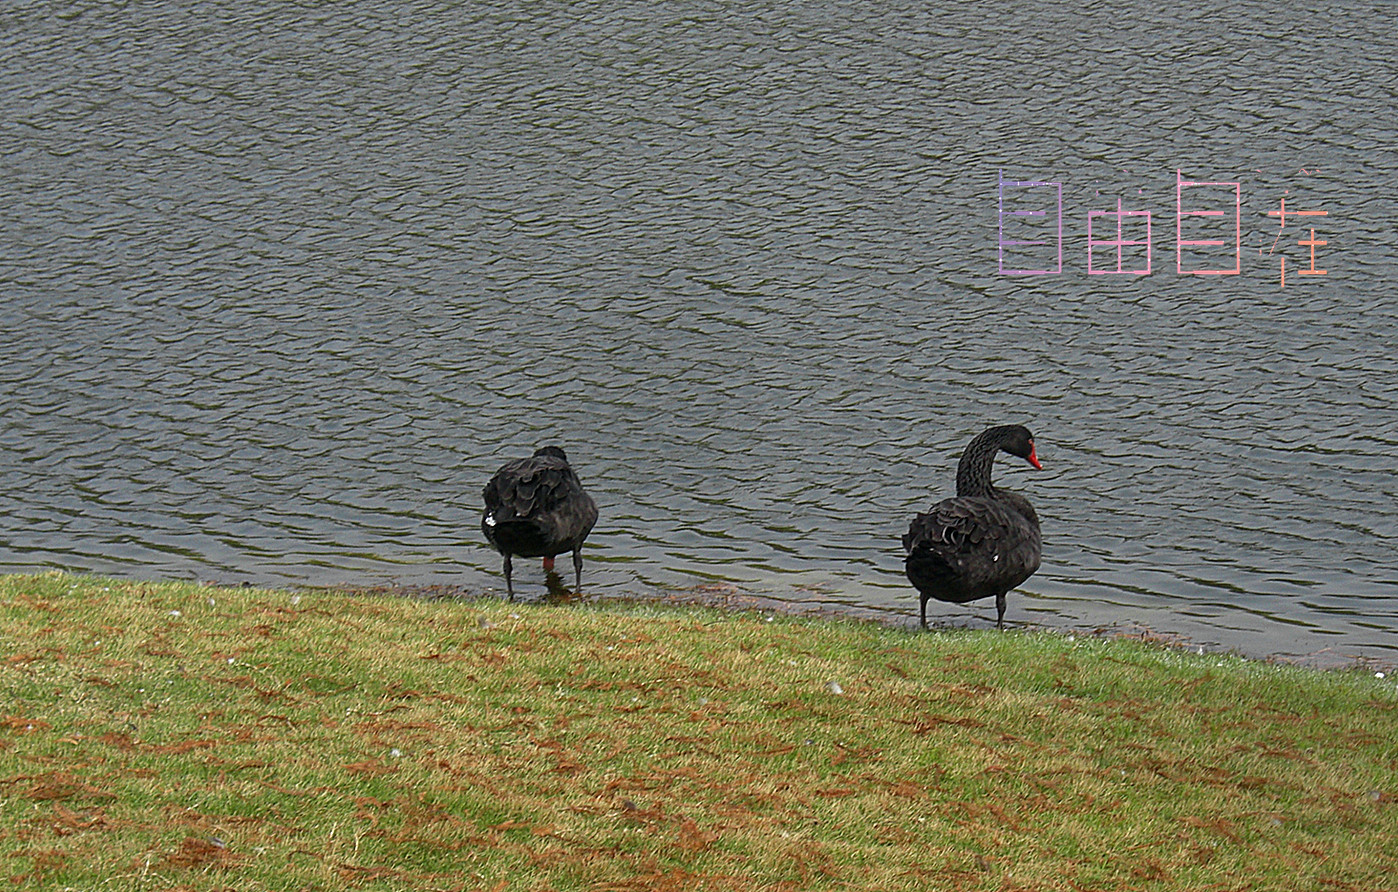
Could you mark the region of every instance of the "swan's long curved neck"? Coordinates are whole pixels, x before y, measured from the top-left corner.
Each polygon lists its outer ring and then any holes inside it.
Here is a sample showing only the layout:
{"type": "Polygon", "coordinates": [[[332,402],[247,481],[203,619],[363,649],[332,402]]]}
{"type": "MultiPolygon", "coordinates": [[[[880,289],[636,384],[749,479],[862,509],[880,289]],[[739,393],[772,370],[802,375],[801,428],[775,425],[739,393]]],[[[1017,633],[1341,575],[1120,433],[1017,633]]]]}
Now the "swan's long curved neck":
{"type": "Polygon", "coordinates": [[[999,442],[983,433],[971,441],[962,454],[957,470],[957,497],[992,495],[996,490],[991,481],[991,476],[994,459],[1000,448],[999,442]]]}

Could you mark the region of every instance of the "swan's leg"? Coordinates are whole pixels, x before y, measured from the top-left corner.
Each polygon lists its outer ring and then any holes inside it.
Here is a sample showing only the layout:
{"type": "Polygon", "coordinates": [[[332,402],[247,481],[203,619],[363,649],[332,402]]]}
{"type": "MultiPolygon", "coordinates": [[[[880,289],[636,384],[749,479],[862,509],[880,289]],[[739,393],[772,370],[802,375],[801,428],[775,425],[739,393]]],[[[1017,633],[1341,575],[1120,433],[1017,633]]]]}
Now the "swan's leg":
{"type": "Polygon", "coordinates": [[[507,590],[510,602],[513,602],[512,577],[512,566],[511,557],[507,552],[503,556],[503,570],[507,585],[507,590]]]}
{"type": "Polygon", "coordinates": [[[1003,619],[1006,607],[1006,593],[1002,592],[996,595],[997,617],[997,629],[1004,630],[1003,619]]]}
{"type": "Polygon", "coordinates": [[[572,553],[573,561],[575,569],[575,594],[581,594],[581,581],[582,555],[579,547],[574,549],[572,553]]]}
{"type": "Polygon", "coordinates": [[[927,627],[926,612],[926,608],[928,600],[928,596],[922,594],[920,601],[921,628],[926,629],[927,627]]]}

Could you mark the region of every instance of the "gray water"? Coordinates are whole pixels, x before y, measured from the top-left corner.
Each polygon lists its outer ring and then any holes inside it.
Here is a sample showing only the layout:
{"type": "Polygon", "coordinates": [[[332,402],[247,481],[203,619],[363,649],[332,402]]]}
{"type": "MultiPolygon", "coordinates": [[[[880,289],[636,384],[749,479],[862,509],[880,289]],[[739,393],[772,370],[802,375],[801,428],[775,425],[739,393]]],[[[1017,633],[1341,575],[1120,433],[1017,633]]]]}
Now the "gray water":
{"type": "MultiPolygon", "coordinates": [[[[1398,39],[1385,4],[1133,4],[721,3],[263,4],[6,4],[0,23],[0,567],[294,585],[446,584],[500,590],[499,561],[479,536],[480,489],[498,465],[545,442],[563,443],[603,514],[586,548],[585,591],[615,597],[696,587],[908,620],[917,612],[898,541],[912,514],[951,492],[960,448],[987,423],[1024,422],[1035,431],[1044,472],[1002,456],[996,479],[1032,498],[1044,522],[1044,567],[1010,599],[1010,622],[1059,628],[1142,628],[1248,654],[1398,661],[1398,406],[1397,207],[1398,39]],[[1200,277],[1176,272],[1176,178],[1239,183],[1240,274],[1200,277]],[[1063,183],[1062,274],[999,275],[999,178],[1063,183]],[[1117,201],[1152,214],[1151,275],[1089,275],[1086,218],[1117,201]],[[1304,276],[1310,227],[1325,275],[1304,276]]],[[[994,607],[932,604],[940,622],[986,627],[994,607]]],[[[522,594],[543,594],[543,573],[533,560],[515,570],[522,594]]]]}

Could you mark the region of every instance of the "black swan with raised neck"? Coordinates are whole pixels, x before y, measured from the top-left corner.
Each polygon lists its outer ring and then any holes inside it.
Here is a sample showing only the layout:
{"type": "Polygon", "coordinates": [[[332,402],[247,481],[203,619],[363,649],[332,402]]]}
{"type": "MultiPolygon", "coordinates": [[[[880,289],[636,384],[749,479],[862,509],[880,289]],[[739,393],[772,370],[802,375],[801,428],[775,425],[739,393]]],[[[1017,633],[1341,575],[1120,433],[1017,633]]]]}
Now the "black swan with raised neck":
{"type": "Polygon", "coordinates": [[[584,490],[563,449],[556,446],[543,446],[530,457],[510,461],[499,469],[484,489],[485,510],[482,521],[482,530],[487,540],[503,557],[503,569],[509,596],[513,601],[511,556],[542,557],[544,570],[553,571],[555,555],[571,551],[575,570],[575,585],[580,590],[582,561],[581,548],[599,516],[594,501],[584,490]]]}
{"type": "Polygon", "coordinates": [[[997,628],[1003,629],[1006,593],[1028,579],[1040,566],[1041,541],[1038,517],[1025,497],[994,486],[990,480],[995,455],[1002,450],[1041,470],[1031,432],[1021,425],[1005,425],[988,428],[966,445],[957,470],[957,495],[939,502],[913,519],[902,541],[906,551],[905,573],[920,594],[921,626],[927,628],[926,609],[929,598],[958,604],[993,596],[997,602],[997,628]]]}

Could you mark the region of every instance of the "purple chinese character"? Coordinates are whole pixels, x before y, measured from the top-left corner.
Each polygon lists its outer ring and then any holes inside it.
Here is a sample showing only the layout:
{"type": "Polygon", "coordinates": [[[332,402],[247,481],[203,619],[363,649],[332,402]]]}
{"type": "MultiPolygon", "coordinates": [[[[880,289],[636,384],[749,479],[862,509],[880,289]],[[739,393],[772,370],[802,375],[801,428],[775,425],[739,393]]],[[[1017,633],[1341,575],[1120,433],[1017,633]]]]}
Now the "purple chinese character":
{"type": "Polygon", "coordinates": [[[1062,183],[1005,181],[1002,170],[999,175],[999,273],[1003,275],[1048,275],[1062,273],[1062,183]]]}

